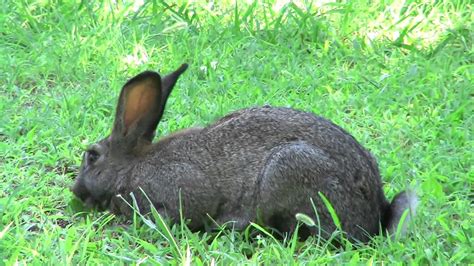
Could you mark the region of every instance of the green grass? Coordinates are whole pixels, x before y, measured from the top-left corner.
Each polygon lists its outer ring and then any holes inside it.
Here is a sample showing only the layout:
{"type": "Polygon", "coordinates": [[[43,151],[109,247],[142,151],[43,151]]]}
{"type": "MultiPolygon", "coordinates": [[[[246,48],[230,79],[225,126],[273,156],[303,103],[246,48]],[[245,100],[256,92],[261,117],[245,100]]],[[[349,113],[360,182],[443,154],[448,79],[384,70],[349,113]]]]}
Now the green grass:
{"type": "Polygon", "coordinates": [[[289,264],[294,263],[327,264],[385,264],[400,263],[452,265],[474,263],[473,163],[474,25],[473,7],[470,1],[345,1],[334,3],[303,1],[285,5],[264,2],[238,1],[238,6],[229,1],[187,3],[157,0],[138,5],[107,2],[30,0],[26,1],[0,1],[0,252],[1,264],[134,264],[190,263],[194,265],[221,264],[289,264]],[[69,203],[73,196],[68,189],[77,173],[83,148],[109,133],[119,91],[125,80],[146,69],[168,72],[187,61],[191,67],[182,77],[168,102],[167,109],[159,128],[159,137],[185,127],[206,124],[227,113],[240,108],[268,103],[277,106],[290,106],[325,116],[349,131],[377,157],[388,198],[409,186],[415,187],[421,198],[420,210],[408,236],[394,241],[381,237],[375,237],[371,244],[354,249],[350,244],[335,249],[313,237],[301,243],[290,238],[279,242],[264,234],[252,240],[245,232],[224,231],[216,235],[191,233],[182,225],[169,225],[170,232],[162,225],[146,224],[138,218],[129,224],[107,213],[76,214],[69,203]]]}

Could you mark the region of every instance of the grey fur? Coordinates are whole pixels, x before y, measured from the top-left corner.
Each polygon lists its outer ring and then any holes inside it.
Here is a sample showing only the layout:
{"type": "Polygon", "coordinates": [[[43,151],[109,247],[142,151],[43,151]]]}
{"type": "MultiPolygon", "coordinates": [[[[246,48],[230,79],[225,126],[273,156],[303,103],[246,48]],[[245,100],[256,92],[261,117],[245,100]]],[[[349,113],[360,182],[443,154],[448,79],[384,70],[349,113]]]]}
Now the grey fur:
{"type": "Polygon", "coordinates": [[[390,215],[387,219],[386,229],[389,235],[394,236],[400,223],[402,223],[400,229],[400,234],[403,235],[407,232],[407,226],[413,218],[416,213],[416,210],[419,204],[419,200],[415,193],[411,190],[407,190],[396,195],[392,201],[392,203],[386,215],[390,215]],[[406,210],[408,212],[404,221],[401,221],[403,215],[406,210]]]}
{"type": "MultiPolygon", "coordinates": [[[[302,213],[314,218],[314,212],[310,199],[314,200],[325,238],[336,228],[327,209],[317,193],[322,192],[329,200],[337,213],[343,229],[351,239],[366,241],[373,235],[379,233],[380,225],[391,232],[400,219],[404,209],[412,207],[406,200],[415,194],[400,193],[390,205],[385,198],[377,163],[373,156],[356,141],[350,134],[331,122],[314,114],[287,108],[264,107],[243,109],[232,113],[204,128],[194,128],[181,131],[152,144],[155,129],[161,117],[169,94],[179,76],[185,71],[187,65],[183,65],[176,71],[162,79],[156,72],[144,72],[128,82],[124,87],[120,96],[113,130],[110,136],[93,145],[85,154],[82,166],[72,191],[87,204],[110,210],[115,213],[130,215],[132,210],[117,194],[130,200],[130,192],[134,195],[142,212],[148,212],[150,207],[140,188],[145,192],[159,213],[176,222],[180,219],[180,197],[184,217],[189,220],[189,228],[194,229],[202,228],[211,216],[218,223],[234,222],[234,228],[243,229],[251,222],[258,222],[285,232],[292,232],[296,224],[295,214],[302,213]],[[146,99],[129,99],[136,92],[145,92],[146,99]],[[127,125],[124,117],[126,112],[134,119],[127,125]],[[133,110],[125,110],[128,102],[132,103],[133,110]],[[136,112],[137,108],[145,109],[143,113],[136,112]]],[[[319,231],[315,228],[308,228],[309,233],[315,234],[319,231]]]]}

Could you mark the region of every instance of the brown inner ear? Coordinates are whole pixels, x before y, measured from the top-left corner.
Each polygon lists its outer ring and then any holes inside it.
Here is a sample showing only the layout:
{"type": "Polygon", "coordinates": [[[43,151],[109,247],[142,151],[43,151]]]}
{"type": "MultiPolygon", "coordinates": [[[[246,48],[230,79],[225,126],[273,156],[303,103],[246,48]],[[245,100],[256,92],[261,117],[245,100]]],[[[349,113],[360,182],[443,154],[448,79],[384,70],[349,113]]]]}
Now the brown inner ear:
{"type": "Polygon", "coordinates": [[[149,81],[144,84],[137,85],[132,87],[128,93],[127,97],[125,97],[126,101],[125,107],[124,120],[125,129],[127,132],[131,125],[140,119],[151,111],[155,107],[156,103],[157,95],[158,91],[153,88],[153,84],[149,81]]]}

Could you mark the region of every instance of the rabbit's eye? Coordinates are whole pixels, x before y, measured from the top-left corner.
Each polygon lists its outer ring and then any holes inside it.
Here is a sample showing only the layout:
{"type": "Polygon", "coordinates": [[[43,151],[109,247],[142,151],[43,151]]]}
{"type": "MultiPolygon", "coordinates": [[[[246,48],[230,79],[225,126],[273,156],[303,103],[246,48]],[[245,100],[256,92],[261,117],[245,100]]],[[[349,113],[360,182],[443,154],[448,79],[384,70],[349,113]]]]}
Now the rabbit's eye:
{"type": "Polygon", "coordinates": [[[97,151],[93,150],[88,150],[86,153],[86,160],[88,165],[95,163],[100,156],[100,155],[97,151]]]}

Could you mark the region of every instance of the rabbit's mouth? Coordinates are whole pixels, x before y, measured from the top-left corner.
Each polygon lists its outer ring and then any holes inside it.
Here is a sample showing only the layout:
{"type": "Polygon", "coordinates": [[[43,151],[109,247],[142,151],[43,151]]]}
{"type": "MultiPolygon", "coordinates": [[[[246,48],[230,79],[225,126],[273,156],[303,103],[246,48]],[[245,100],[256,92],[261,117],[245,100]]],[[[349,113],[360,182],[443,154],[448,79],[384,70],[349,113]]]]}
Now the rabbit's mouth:
{"type": "Polygon", "coordinates": [[[92,188],[88,187],[84,179],[79,177],[76,182],[71,189],[71,190],[76,197],[82,201],[87,208],[96,209],[99,211],[104,211],[109,208],[112,196],[110,193],[104,193],[104,191],[96,189],[95,190],[93,185],[92,188]]]}
{"type": "Polygon", "coordinates": [[[84,200],[83,201],[86,206],[90,208],[95,208],[99,211],[104,211],[108,209],[110,205],[111,199],[110,197],[100,200],[95,199],[91,197],[88,198],[84,200]]]}
{"type": "Polygon", "coordinates": [[[83,186],[81,182],[77,182],[71,189],[75,196],[81,200],[87,208],[96,209],[99,211],[105,211],[110,206],[111,198],[111,197],[107,195],[103,195],[98,197],[94,197],[92,193],[91,193],[83,186]]]}

